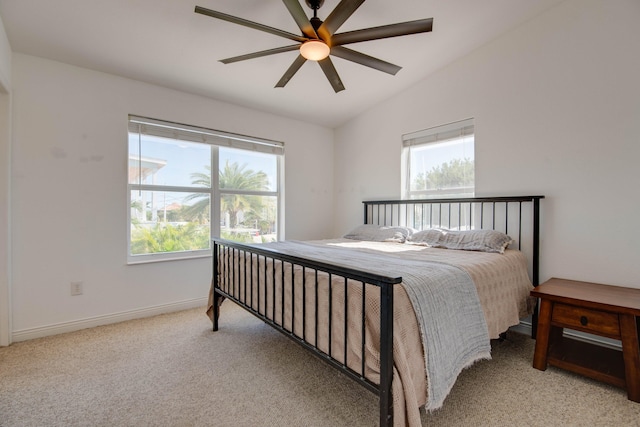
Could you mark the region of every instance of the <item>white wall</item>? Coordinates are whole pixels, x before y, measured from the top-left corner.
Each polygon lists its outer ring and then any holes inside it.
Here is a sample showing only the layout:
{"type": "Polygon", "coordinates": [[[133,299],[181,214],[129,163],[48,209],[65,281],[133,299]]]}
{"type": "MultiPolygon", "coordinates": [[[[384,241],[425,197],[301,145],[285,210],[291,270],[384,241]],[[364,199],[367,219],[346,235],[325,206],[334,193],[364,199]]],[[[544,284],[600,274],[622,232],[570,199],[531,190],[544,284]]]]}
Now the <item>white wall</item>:
{"type": "Polygon", "coordinates": [[[328,237],[332,232],[333,190],[333,130],[143,83],[21,54],[13,56],[14,81],[12,169],[13,261],[13,339],[19,340],[149,313],[158,308],[179,308],[206,299],[211,277],[211,258],[126,266],[127,117],[129,113],[281,141],[285,142],[286,236],[291,239],[310,239],[328,237]],[[70,281],[84,281],[84,295],[70,297],[70,281]]]}
{"type": "MultiPolygon", "coordinates": [[[[197,302],[206,296],[211,275],[209,259],[126,266],[126,119],[130,113],[284,141],[286,145],[286,238],[311,239],[336,236],[362,221],[362,199],[400,197],[400,135],[467,117],[475,117],[476,137],[477,191],[478,195],[543,194],[542,279],[557,276],[640,287],[639,232],[635,223],[640,204],[635,165],[640,157],[637,128],[640,118],[640,56],[636,54],[640,31],[640,3],[635,0],[569,0],[432,75],[413,88],[381,104],[335,131],[296,121],[142,83],[17,53],[12,60],[0,51],[0,78],[11,78],[11,145],[0,139],[0,165],[10,166],[2,156],[11,155],[11,187],[7,190],[0,180],[0,199],[11,197],[13,248],[5,258],[0,251],[0,263],[10,259],[14,338],[19,340],[197,302]],[[70,297],[69,282],[83,280],[85,295],[70,297]]],[[[1,238],[10,230],[0,224],[1,238]]]]}
{"type": "Polygon", "coordinates": [[[11,113],[11,49],[5,31],[3,23],[0,19],[0,346],[7,346],[10,342],[11,321],[10,286],[10,255],[11,251],[10,214],[9,204],[10,194],[11,113]]]}
{"type": "Polygon", "coordinates": [[[640,201],[638,166],[640,159],[640,58],[638,47],[640,36],[640,3],[636,0],[568,0],[430,76],[411,89],[381,104],[336,130],[335,157],[335,203],[342,208],[336,210],[334,234],[339,235],[362,221],[361,200],[401,196],[400,155],[402,134],[470,117],[475,117],[476,137],[476,195],[542,194],[548,197],[541,203],[543,216],[541,274],[543,280],[553,276],[640,287],[640,229],[637,224],[640,201]]]}

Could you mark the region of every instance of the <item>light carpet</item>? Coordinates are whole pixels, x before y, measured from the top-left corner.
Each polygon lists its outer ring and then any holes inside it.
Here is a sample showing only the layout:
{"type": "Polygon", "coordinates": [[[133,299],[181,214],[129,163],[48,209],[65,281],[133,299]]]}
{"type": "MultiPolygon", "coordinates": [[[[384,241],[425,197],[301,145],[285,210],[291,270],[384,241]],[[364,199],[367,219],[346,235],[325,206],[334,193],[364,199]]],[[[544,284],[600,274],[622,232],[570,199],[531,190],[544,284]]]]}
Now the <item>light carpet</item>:
{"type": "MultiPolygon", "coordinates": [[[[228,301],[223,305],[219,332],[212,332],[204,307],[18,343],[0,349],[0,426],[376,426],[378,422],[378,401],[376,396],[316,358],[288,339],[228,301]]],[[[627,400],[625,391],[553,368],[542,372],[531,368],[534,341],[523,335],[510,332],[505,342],[492,342],[492,360],[479,362],[463,372],[440,410],[421,416],[424,426],[640,426],[640,404],[627,400]]]]}

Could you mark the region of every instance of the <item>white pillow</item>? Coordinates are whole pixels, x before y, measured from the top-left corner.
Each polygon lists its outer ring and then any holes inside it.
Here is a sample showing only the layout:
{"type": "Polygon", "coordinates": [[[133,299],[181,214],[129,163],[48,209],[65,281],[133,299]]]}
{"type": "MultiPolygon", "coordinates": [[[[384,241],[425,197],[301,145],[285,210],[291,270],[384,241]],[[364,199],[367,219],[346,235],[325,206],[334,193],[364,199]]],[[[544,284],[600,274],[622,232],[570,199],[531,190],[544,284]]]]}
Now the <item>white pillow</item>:
{"type": "Polygon", "coordinates": [[[404,243],[406,241],[407,237],[411,235],[412,229],[407,227],[393,226],[382,226],[370,224],[364,224],[355,228],[343,236],[344,238],[356,240],[369,241],[392,242],[404,243]]]}

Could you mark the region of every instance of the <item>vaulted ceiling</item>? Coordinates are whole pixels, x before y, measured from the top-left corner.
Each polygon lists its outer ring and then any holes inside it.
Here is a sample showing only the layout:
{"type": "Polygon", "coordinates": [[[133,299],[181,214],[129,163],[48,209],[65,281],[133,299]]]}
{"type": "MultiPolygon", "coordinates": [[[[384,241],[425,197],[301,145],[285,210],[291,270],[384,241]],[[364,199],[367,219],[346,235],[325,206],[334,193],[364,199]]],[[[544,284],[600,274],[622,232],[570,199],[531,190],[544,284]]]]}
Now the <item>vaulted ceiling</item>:
{"type": "MultiPolygon", "coordinates": [[[[338,58],[331,58],[346,89],[336,94],[318,65],[308,60],[284,88],[273,88],[299,53],[292,51],[225,65],[218,60],[258,51],[289,45],[291,41],[268,33],[194,13],[195,5],[215,10],[297,34],[301,32],[281,0],[0,0],[0,13],[13,51],[41,57],[130,78],[335,128],[379,102],[407,89],[425,77],[560,2],[553,0],[366,0],[336,32],[341,32],[425,18],[434,18],[433,32],[351,44],[349,48],[403,67],[395,76],[338,58]]],[[[326,0],[318,12],[318,18],[325,19],[340,0],[326,0]]],[[[314,13],[301,1],[304,10],[310,18],[314,13]]]]}

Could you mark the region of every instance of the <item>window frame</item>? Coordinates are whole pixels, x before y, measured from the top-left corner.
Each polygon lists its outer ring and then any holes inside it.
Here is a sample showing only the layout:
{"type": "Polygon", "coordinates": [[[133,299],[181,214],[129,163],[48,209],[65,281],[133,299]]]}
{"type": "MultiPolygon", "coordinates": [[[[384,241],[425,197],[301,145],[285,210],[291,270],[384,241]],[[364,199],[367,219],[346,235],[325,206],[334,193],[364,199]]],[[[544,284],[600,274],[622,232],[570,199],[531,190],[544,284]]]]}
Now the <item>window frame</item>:
{"type": "Polygon", "coordinates": [[[475,197],[475,132],[474,119],[470,118],[402,135],[401,168],[401,191],[404,199],[420,199],[466,197],[475,197]],[[411,190],[411,179],[411,149],[415,147],[423,147],[428,145],[445,144],[455,140],[464,138],[473,136],[473,150],[474,155],[473,163],[474,169],[473,173],[474,177],[472,190],[468,192],[455,192],[444,190],[440,191],[436,190],[411,190]]]}
{"type": "MultiPolygon", "coordinates": [[[[270,140],[194,126],[133,115],[128,116],[127,148],[127,261],[128,265],[208,257],[212,257],[212,248],[192,250],[168,252],[159,252],[144,254],[131,254],[132,202],[132,191],[163,191],[175,193],[200,193],[209,195],[209,227],[210,231],[209,242],[212,238],[221,236],[221,197],[226,194],[237,194],[276,197],[276,239],[281,240],[284,235],[284,143],[270,140]],[[186,140],[191,143],[205,144],[210,147],[210,155],[209,164],[211,168],[210,187],[205,187],[135,183],[130,182],[129,169],[131,158],[129,143],[131,133],[137,133],[163,137],[178,141],[186,140]],[[228,148],[268,153],[276,156],[276,175],[275,190],[255,190],[221,189],[219,177],[220,160],[219,149],[228,148]]],[[[143,159],[142,153],[138,152],[138,158],[143,159]]]]}

